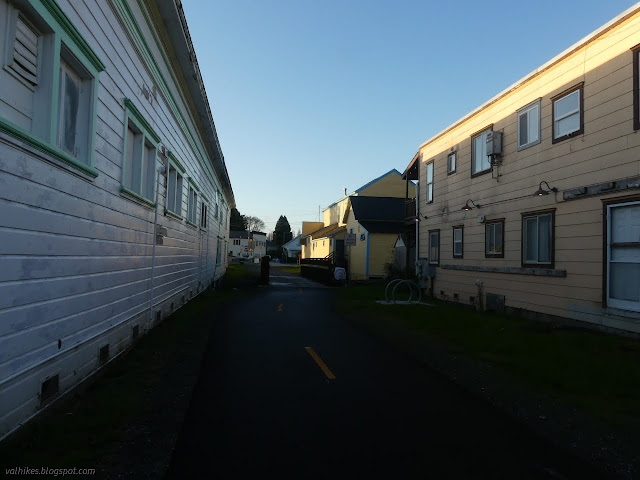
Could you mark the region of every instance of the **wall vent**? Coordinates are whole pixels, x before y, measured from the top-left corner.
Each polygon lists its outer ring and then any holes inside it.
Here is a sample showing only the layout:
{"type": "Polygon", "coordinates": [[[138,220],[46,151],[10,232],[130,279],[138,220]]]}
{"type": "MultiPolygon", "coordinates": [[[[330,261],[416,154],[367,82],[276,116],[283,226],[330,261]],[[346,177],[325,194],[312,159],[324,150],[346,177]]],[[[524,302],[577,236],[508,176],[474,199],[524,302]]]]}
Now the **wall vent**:
{"type": "Polygon", "coordinates": [[[41,387],[41,391],[40,396],[41,404],[45,402],[54,396],[59,392],[59,373],[42,382],[41,387]]]}
{"type": "Polygon", "coordinates": [[[132,327],[132,340],[134,340],[134,341],[138,338],[139,334],[139,324],[138,326],[137,324],[132,327]]]}
{"type": "Polygon", "coordinates": [[[101,363],[107,361],[109,357],[109,344],[106,344],[99,349],[99,359],[101,363]]]}
{"type": "Polygon", "coordinates": [[[459,298],[459,294],[458,293],[454,293],[453,296],[453,298],[457,300],[459,298]]]}
{"type": "Polygon", "coordinates": [[[440,290],[440,295],[442,296],[446,295],[445,294],[444,290],[440,290]]]}

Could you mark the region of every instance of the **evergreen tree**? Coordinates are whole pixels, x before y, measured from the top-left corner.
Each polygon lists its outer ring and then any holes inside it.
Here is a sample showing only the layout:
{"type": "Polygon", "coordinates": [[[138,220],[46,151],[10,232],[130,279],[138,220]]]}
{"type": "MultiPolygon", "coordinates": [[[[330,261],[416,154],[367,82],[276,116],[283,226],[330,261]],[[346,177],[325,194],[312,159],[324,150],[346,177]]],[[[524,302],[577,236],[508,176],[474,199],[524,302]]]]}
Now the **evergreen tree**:
{"type": "Polygon", "coordinates": [[[241,215],[239,211],[235,208],[232,207],[230,217],[230,231],[247,231],[247,222],[245,216],[241,215]]]}
{"type": "Polygon", "coordinates": [[[273,242],[278,245],[281,246],[290,241],[293,237],[291,230],[291,228],[286,216],[281,215],[276,223],[275,228],[273,234],[273,242]]]}

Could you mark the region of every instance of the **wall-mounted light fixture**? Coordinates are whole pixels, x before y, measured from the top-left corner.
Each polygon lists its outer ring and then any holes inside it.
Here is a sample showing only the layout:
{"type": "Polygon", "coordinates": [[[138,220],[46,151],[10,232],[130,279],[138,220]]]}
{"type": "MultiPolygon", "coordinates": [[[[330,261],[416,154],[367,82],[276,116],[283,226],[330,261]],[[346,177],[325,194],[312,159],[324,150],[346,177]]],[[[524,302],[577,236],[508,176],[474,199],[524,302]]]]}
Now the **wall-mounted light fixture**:
{"type": "Polygon", "coordinates": [[[465,205],[461,208],[461,211],[469,211],[474,208],[481,208],[481,206],[480,204],[476,204],[472,201],[474,200],[468,199],[470,200],[467,200],[465,205]],[[471,203],[471,205],[468,204],[471,203]]]}
{"type": "Polygon", "coordinates": [[[548,183],[546,181],[542,181],[539,185],[539,189],[532,195],[535,196],[542,196],[547,195],[551,192],[557,193],[558,189],[555,187],[550,187],[548,183]],[[547,189],[545,190],[542,185],[545,184],[547,189]]]}

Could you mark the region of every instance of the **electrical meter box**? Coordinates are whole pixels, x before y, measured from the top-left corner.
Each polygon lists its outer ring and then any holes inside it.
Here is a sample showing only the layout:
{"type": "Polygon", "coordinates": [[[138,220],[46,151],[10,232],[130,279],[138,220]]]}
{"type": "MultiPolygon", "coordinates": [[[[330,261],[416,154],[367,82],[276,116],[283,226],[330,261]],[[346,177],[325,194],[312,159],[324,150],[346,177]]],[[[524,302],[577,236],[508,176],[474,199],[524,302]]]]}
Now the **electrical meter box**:
{"type": "Polygon", "coordinates": [[[502,155],[502,131],[493,131],[488,133],[486,141],[486,154],[489,156],[493,156],[502,155]]]}

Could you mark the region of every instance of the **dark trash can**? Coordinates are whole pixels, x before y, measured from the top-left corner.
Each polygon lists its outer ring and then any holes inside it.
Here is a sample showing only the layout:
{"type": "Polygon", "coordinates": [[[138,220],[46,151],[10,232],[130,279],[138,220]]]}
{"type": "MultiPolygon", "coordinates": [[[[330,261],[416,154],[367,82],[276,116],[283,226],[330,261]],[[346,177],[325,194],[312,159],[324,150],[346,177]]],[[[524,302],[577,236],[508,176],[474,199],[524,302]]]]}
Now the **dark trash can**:
{"type": "Polygon", "coordinates": [[[268,285],[269,283],[269,275],[270,263],[271,257],[268,255],[266,255],[261,258],[261,274],[260,279],[261,279],[260,283],[264,285],[268,285]]]}

